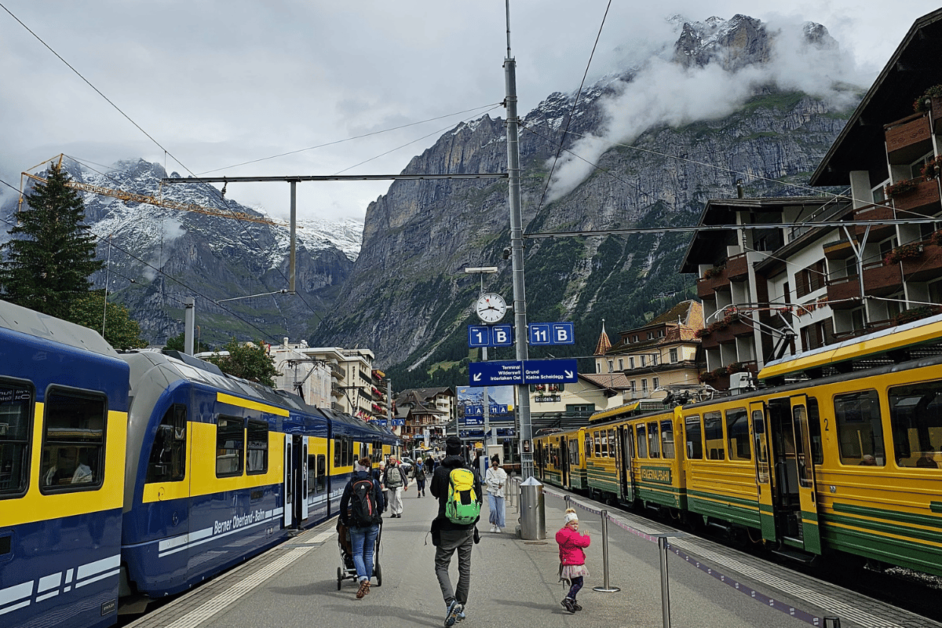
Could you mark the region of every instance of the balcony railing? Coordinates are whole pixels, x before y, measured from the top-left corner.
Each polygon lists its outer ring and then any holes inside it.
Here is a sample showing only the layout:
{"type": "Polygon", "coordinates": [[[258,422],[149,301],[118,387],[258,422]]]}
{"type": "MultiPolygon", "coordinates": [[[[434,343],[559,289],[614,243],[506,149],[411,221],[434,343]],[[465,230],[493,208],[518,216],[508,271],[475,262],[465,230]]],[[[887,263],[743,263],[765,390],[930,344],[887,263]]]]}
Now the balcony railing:
{"type": "Polygon", "coordinates": [[[922,242],[922,254],[919,258],[906,259],[901,262],[903,275],[907,281],[922,282],[937,278],[942,275],[942,247],[930,240],[922,242]]]}
{"type": "Polygon", "coordinates": [[[928,115],[924,113],[918,113],[886,125],[885,132],[887,155],[889,163],[895,165],[902,165],[909,164],[932,149],[932,137],[928,115]]]}
{"type": "MultiPolygon", "coordinates": [[[[890,220],[895,218],[895,214],[892,207],[884,205],[872,205],[860,209],[855,214],[855,221],[862,222],[873,220],[890,220]]],[[[881,225],[870,225],[868,241],[873,241],[887,237],[895,230],[895,226],[883,224],[881,225]]],[[[868,225],[862,224],[858,224],[855,229],[856,237],[861,238],[864,234],[868,225]]]]}
{"type": "Polygon", "coordinates": [[[715,291],[719,288],[728,287],[730,281],[727,266],[711,269],[711,276],[702,278],[697,281],[698,297],[711,299],[715,298],[715,291]]]}
{"type": "Polygon", "coordinates": [[[745,252],[731,257],[727,260],[726,269],[730,281],[742,281],[748,279],[748,262],[745,252]]]}
{"type": "Polygon", "coordinates": [[[897,215],[901,218],[911,217],[915,214],[922,216],[932,216],[938,214],[942,209],[940,202],[939,179],[918,182],[915,190],[906,194],[895,196],[893,202],[897,215]]]}

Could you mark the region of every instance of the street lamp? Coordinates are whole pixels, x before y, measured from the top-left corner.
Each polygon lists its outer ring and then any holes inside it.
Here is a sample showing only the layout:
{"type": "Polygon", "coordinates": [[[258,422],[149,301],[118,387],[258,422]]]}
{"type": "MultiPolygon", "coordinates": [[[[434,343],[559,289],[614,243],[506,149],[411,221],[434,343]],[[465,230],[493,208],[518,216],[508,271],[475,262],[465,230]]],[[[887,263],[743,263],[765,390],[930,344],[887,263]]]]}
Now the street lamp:
{"type": "MultiPolygon", "coordinates": [[[[486,385],[483,389],[483,410],[485,443],[496,444],[496,428],[494,434],[488,435],[490,430],[489,421],[489,399],[488,388],[486,385]]],[[[479,296],[484,296],[484,274],[495,274],[500,270],[496,267],[468,267],[463,270],[467,274],[479,274],[481,278],[481,282],[479,296]]],[[[481,347],[482,355],[482,361],[487,361],[487,347],[481,347]]],[[[485,446],[485,454],[488,453],[485,446]]]]}

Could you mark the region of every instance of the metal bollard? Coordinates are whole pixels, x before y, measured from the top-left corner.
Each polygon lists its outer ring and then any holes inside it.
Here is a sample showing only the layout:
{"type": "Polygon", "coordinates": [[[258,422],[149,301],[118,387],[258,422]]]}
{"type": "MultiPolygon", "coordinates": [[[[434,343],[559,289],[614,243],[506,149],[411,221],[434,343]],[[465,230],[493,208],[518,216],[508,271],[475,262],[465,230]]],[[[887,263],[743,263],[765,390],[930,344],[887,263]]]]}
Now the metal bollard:
{"type": "Polygon", "coordinates": [[[668,565],[667,558],[668,556],[667,537],[658,537],[658,543],[660,562],[661,588],[663,627],[670,628],[670,612],[669,589],[668,565]]]}
{"type": "Polygon", "coordinates": [[[603,573],[603,586],[599,587],[594,587],[593,590],[599,592],[619,592],[620,588],[610,586],[609,573],[608,538],[608,531],[607,510],[601,510],[602,539],[603,573]]]}

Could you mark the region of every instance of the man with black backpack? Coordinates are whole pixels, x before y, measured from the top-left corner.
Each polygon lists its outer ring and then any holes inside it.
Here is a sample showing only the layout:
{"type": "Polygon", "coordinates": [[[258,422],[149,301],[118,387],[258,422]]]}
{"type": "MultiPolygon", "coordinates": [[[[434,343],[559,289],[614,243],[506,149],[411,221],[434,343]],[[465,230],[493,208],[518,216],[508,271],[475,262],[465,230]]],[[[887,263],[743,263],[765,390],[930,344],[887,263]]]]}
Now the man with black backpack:
{"type": "Polygon", "coordinates": [[[458,436],[450,436],[446,441],[446,456],[435,470],[430,486],[431,494],[439,500],[438,516],[433,520],[431,530],[433,543],[436,547],[435,570],[447,609],[444,624],[447,628],[465,618],[470,587],[472,546],[478,541],[476,526],[479,517],[483,498],[479,474],[465,463],[462,453],[462,444],[458,436]],[[450,559],[457,550],[459,576],[457,589],[453,590],[449,576],[450,559]]]}
{"type": "Polygon", "coordinates": [[[370,472],[371,463],[369,457],[364,457],[356,462],[355,471],[350,480],[345,487],[341,499],[339,516],[341,524],[349,529],[353,559],[359,582],[359,587],[356,595],[357,599],[362,599],[369,591],[374,564],[374,551],[382,513],[385,505],[382,491],[379,482],[374,479],[370,472]]]}

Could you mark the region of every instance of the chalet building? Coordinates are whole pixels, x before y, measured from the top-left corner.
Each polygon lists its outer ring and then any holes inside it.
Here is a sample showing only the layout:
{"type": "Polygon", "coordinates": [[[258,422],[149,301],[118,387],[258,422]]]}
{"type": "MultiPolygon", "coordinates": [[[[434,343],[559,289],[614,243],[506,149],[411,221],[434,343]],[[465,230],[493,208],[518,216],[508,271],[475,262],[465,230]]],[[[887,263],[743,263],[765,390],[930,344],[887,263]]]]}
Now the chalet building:
{"type": "Polygon", "coordinates": [[[625,379],[619,381],[619,387],[623,392],[623,403],[636,399],[663,399],[672,386],[695,386],[700,383],[698,378],[702,359],[699,354],[701,342],[695,333],[703,327],[703,307],[698,301],[688,300],[680,303],[643,326],[619,333],[619,339],[614,345],[610,345],[604,327],[595,354],[596,375],[590,376],[602,383],[608,374],[618,374],[625,379]]]}
{"type": "Polygon", "coordinates": [[[625,395],[629,393],[629,383],[623,373],[607,373],[605,374],[578,374],[578,382],[572,383],[530,385],[529,390],[532,425],[534,432],[546,428],[568,428],[574,426],[587,424],[590,416],[596,411],[618,406],[624,403],[625,395]]]}
{"type": "Polygon", "coordinates": [[[849,196],[709,200],[701,216],[700,225],[743,225],[725,232],[699,232],[690,243],[680,271],[698,274],[698,293],[704,304],[704,328],[701,334],[710,376],[745,365],[753,372],[773,359],[810,350],[942,311],[942,208],[939,175],[942,169],[942,69],[937,62],[942,52],[942,9],[917,19],[810,179],[811,186],[850,187],[849,196]],[[782,228],[751,229],[748,224],[782,224],[782,228]],[[902,220],[901,224],[867,224],[874,220],[902,220]],[[841,226],[815,227],[823,221],[847,223],[841,226]]]}
{"type": "Polygon", "coordinates": [[[454,419],[456,408],[456,395],[453,389],[445,388],[409,389],[398,394],[395,401],[396,417],[402,420],[401,435],[407,446],[420,445],[423,441],[426,446],[435,446],[444,443],[446,426],[454,419]]]}

